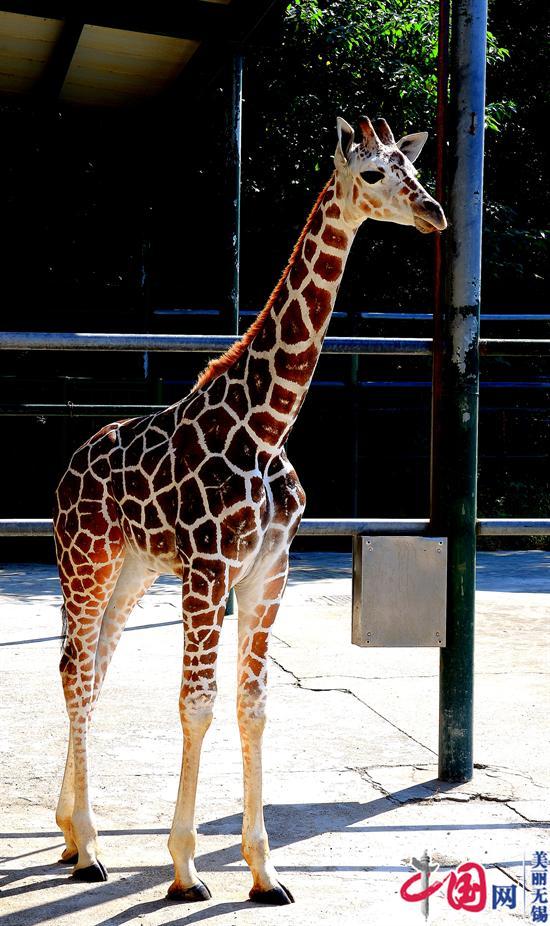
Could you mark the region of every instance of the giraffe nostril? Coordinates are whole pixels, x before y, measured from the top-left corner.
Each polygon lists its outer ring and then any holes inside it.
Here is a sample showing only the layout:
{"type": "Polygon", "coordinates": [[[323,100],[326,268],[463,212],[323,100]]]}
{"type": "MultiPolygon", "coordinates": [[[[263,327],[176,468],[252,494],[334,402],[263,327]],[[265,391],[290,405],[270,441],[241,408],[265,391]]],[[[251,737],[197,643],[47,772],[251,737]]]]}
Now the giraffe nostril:
{"type": "Polygon", "coordinates": [[[441,207],[437,203],[428,200],[424,204],[424,209],[428,212],[439,215],[441,212],[441,207]]]}

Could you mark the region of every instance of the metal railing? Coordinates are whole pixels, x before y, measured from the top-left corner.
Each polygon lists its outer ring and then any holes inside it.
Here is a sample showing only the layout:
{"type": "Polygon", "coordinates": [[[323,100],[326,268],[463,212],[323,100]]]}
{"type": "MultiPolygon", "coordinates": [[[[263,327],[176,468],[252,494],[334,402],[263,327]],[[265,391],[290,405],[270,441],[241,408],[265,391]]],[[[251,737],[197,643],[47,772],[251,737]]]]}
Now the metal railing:
{"type": "MultiPolygon", "coordinates": [[[[0,349],[18,351],[47,350],[76,351],[156,351],[218,353],[226,350],[235,342],[235,336],[215,335],[186,335],[49,332],[0,332],[0,349]]],[[[299,530],[300,536],[356,536],[367,533],[406,534],[426,534],[429,529],[429,519],[350,519],[303,519],[299,530]]],[[[326,337],[323,349],[324,353],[345,355],[372,354],[426,356],[432,353],[432,338],[326,337]]],[[[550,519],[478,519],[477,534],[483,536],[529,535],[536,536],[550,535],[550,519]]],[[[550,339],[481,339],[480,354],[487,356],[542,356],[550,353],[550,339]]],[[[53,532],[51,519],[0,519],[0,537],[51,537],[53,532]]],[[[73,405],[69,402],[62,405],[6,406],[3,414],[71,414],[73,405]]],[[[117,407],[110,405],[76,406],[77,413],[100,415],[112,413],[117,407]]],[[[149,414],[154,406],[142,405],[123,406],[131,415],[149,414]]]]}
{"type": "MultiPolygon", "coordinates": [[[[430,526],[429,519],[303,519],[298,532],[300,536],[346,536],[353,537],[372,534],[417,536],[428,535],[430,526]]],[[[550,536],[550,519],[485,519],[477,519],[477,536],[550,536]]],[[[0,519],[0,537],[10,538],[23,537],[51,537],[53,533],[53,519],[0,519]]]]}
{"type": "MultiPolygon", "coordinates": [[[[7,350],[104,351],[153,352],[157,351],[217,353],[225,351],[235,343],[236,336],[218,335],[193,335],[134,333],[130,334],[63,332],[0,332],[0,349],[7,350]]],[[[432,338],[358,337],[326,337],[322,352],[326,354],[355,355],[432,355],[432,338]]],[[[541,356],[550,355],[550,339],[499,339],[480,339],[480,352],[482,356],[541,356]]]]}

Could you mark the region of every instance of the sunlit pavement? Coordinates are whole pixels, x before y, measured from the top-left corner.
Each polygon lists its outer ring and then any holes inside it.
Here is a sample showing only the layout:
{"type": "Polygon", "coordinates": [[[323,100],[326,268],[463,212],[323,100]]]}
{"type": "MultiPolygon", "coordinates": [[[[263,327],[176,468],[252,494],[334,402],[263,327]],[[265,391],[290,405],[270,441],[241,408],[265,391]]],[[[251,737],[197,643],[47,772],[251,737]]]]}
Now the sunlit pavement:
{"type": "Polygon", "coordinates": [[[227,616],[222,637],[216,717],[205,742],[198,794],[198,870],[212,891],[212,900],[199,905],[169,904],[163,899],[172,874],[166,842],[177,790],[181,747],[178,701],[182,649],[178,585],[172,578],[160,579],[133,614],[111,666],[92,730],[93,795],[101,834],[102,858],[111,875],[107,884],[81,885],[70,880],[68,869],[56,864],[63,844],[53,818],[66,750],[66,717],[58,674],[60,617],[59,586],[54,568],[29,563],[0,570],[2,763],[1,789],[3,850],[0,926],[132,924],[334,924],[423,923],[420,903],[403,901],[399,888],[414,872],[407,862],[427,850],[441,870],[431,878],[441,880],[465,859],[486,865],[487,903],[478,914],[449,905],[445,884],[430,900],[430,922],[440,924],[513,922],[530,911],[533,891],[523,892],[524,871],[530,887],[530,860],[535,850],[550,850],[547,822],[550,818],[549,700],[550,553],[534,552],[479,555],[476,646],[475,778],[456,788],[437,781],[438,657],[437,649],[360,649],[350,645],[351,559],[345,554],[295,554],[289,586],[271,644],[270,717],[265,739],[265,785],[266,819],[275,864],[297,902],[285,908],[264,908],[246,901],[252,880],[240,856],[241,763],[234,705],[235,688],[236,618],[227,616]],[[515,907],[492,909],[493,887],[515,887],[515,907]]]}

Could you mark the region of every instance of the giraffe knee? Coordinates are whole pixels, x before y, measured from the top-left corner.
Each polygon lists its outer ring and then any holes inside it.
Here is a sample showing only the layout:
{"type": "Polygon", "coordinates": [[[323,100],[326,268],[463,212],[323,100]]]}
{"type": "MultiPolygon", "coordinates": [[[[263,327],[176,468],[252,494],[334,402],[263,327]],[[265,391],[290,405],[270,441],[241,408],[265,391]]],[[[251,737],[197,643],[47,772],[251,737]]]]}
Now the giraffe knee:
{"type": "Polygon", "coordinates": [[[182,690],[179,704],[181,721],[184,728],[191,727],[205,733],[211,724],[213,716],[213,711],[217,690],[215,685],[206,689],[189,689],[186,685],[182,690]]]}
{"type": "Polygon", "coordinates": [[[262,736],[266,723],[267,718],[265,693],[260,694],[255,697],[251,697],[249,692],[239,691],[237,702],[237,714],[239,726],[242,734],[246,734],[249,737],[258,738],[262,736]]]}

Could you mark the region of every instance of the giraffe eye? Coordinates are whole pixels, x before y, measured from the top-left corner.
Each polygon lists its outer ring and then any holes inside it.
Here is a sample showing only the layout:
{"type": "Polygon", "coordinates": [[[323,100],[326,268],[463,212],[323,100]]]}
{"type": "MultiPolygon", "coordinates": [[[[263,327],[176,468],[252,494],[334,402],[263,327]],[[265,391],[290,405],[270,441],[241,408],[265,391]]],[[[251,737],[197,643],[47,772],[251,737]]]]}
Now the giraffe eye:
{"type": "Polygon", "coordinates": [[[367,170],[361,172],[361,176],[366,182],[370,184],[374,184],[378,182],[382,179],[383,175],[381,172],[373,170],[367,170]]]}

